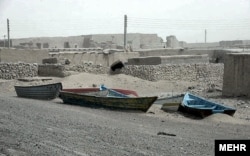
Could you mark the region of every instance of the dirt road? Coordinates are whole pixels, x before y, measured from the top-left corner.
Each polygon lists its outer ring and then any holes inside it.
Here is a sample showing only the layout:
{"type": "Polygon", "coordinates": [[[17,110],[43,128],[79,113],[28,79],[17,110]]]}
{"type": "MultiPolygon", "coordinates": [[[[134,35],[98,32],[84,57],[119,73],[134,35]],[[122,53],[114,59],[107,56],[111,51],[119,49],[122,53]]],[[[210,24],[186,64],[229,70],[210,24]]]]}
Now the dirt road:
{"type": "Polygon", "coordinates": [[[14,94],[0,94],[0,155],[56,155],[81,155],[108,155],[168,155],[172,156],[179,155],[214,155],[214,139],[250,139],[250,128],[249,124],[242,124],[218,122],[206,119],[201,120],[189,118],[182,120],[177,116],[175,120],[175,114],[169,114],[169,118],[155,115],[157,114],[135,112],[117,111],[102,109],[96,109],[84,107],[63,104],[59,98],[52,101],[45,101],[19,98],[14,94]]]}

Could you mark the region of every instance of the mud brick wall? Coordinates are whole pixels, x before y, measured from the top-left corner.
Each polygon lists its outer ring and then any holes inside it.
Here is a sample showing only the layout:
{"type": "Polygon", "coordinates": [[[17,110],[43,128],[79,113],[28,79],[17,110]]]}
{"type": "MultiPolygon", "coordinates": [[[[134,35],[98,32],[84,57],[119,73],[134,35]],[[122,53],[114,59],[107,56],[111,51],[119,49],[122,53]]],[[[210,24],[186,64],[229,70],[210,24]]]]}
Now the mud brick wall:
{"type": "Polygon", "coordinates": [[[250,97],[250,54],[248,53],[233,53],[235,54],[230,54],[226,55],[225,60],[225,72],[223,82],[223,87],[222,94],[225,96],[245,96],[250,97]]]}

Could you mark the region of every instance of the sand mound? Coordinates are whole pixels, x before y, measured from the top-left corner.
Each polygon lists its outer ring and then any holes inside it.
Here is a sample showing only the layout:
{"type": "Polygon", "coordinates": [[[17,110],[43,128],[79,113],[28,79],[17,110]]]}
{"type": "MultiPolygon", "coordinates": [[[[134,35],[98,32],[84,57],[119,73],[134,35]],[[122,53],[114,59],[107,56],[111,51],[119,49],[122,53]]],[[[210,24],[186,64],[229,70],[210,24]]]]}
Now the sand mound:
{"type": "Polygon", "coordinates": [[[247,123],[242,120],[235,118],[232,116],[225,114],[221,113],[217,113],[212,115],[211,115],[207,117],[204,119],[203,119],[204,121],[219,122],[227,123],[236,124],[245,124],[247,123]]]}
{"type": "Polygon", "coordinates": [[[156,81],[158,82],[144,80],[139,78],[123,74],[110,75],[108,74],[101,74],[81,73],[76,73],[76,74],[65,77],[62,81],[64,88],[88,87],[93,87],[93,83],[94,84],[98,87],[102,84],[103,84],[108,87],[113,88],[120,88],[133,90],[137,91],[138,94],[142,96],[143,95],[147,96],[150,95],[159,95],[165,92],[173,92],[171,91],[180,92],[178,91],[183,92],[183,90],[187,88],[188,83],[182,83],[184,84],[165,81],[156,81]]]}
{"type": "MultiPolygon", "coordinates": [[[[83,73],[79,73],[67,77],[62,80],[62,84],[63,83],[65,87],[92,87],[93,84],[96,84],[98,88],[102,83],[108,87],[117,87],[129,89],[130,88],[136,88],[135,85],[137,83],[146,83],[146,81],[147,80],[144,80],[130,76],[122,74],[117,75],[99,74],[83,73]]],[[[147,81],[148,84],[150,82],[148,81],[147,81]]]]}

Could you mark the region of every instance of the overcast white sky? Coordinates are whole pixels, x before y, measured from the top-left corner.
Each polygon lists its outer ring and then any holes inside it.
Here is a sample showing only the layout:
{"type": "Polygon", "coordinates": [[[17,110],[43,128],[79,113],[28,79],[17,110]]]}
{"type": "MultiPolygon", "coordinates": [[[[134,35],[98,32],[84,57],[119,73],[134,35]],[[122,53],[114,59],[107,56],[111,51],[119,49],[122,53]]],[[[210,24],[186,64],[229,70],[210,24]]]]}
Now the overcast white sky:
{"type": "Polygon", "coordinates": [[[157,34],[165,40],[167,35],[175,35],[177,39],[191,43],[194,42],[204,42],[205,30],[207,28],[207,41],[210,42],[225,40],[250,39],[250,0],[0,0],[0,39],[5,38],[2,36],[7,35],[7,17],[10,21],[10,34],[11,38],[39,37],[46,36],[69,36],[93,34],[120,33],[124,33],[124,15],[126,14],[128,18],[128,33],[152,33],[157,34]]]}

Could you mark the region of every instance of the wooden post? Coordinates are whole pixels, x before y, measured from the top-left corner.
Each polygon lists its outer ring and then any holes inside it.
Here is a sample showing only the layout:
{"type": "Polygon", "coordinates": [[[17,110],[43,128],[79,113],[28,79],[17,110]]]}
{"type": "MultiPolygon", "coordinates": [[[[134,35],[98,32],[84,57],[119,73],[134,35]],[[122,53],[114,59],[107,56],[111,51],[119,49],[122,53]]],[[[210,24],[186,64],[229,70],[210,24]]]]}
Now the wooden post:
{"type": "Polygon", "coordinates": [[[10,33],[9,24],[9,19],[7,19],[7,26],[8,40],[8,48],[10,48],[10,36],[9,31],[10,33]]]}
{"type": "Polygon", "coordinates": [[[127,15],[124,15],[124,51],[126,51],[127,39],[127,15]]]}

